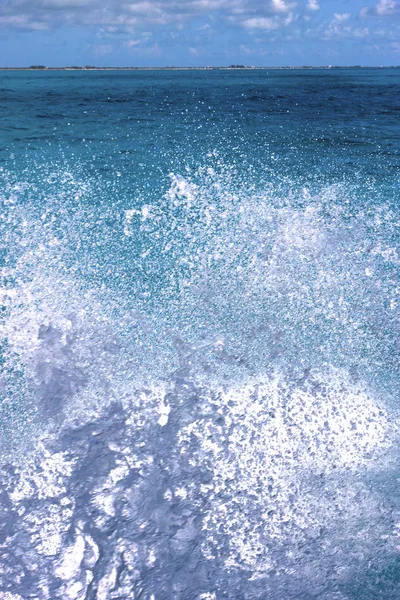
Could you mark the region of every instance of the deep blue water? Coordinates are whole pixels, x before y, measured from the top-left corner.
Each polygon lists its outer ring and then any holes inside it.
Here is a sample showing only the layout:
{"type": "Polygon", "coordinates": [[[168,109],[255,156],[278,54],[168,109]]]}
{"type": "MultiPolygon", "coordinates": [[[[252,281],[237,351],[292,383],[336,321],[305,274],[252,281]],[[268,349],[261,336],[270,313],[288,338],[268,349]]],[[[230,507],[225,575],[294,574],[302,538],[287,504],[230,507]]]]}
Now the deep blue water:
{"type": "Polygon", "coordinates": [[[398,481],[399,371],[400,69],[337,70],[69,72],[0,72],[0,258],[1,264],[0,405],[2,473],[0,503],[0,599],[283,600],[400,599],[400,511],[398,481]]]}

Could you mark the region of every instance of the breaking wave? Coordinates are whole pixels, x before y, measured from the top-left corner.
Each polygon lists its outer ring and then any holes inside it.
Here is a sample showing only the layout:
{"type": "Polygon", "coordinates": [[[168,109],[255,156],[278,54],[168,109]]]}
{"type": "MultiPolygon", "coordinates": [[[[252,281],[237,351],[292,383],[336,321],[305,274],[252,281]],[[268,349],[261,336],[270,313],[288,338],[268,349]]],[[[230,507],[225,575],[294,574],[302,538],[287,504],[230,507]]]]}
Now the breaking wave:
{"type": "Polygon", "coordinates": [[[394,208],[379,199],[379,189],[362,190],[360,184],[305,187],[284,179],[279,186],[265,179],[253,184],[222,163],[214,152],[198,170],[171,175],[159,194],[125,194],[113,183],[49,167],[41,182],[31,180],[15,183],[10,172],[2,171],[2,313],[0,340],[2,366],[1,401],[3,476],[1,503],[2,598],[94,598],[188,599],[251,598],[356,598],[361,588],[365,598],[375,598],[371,582],[395,563],[398,550],[397,506],[392,482],[399,424],[394,402],[397,386],[396,348],[398,332],[398,222],[394,208]]]}

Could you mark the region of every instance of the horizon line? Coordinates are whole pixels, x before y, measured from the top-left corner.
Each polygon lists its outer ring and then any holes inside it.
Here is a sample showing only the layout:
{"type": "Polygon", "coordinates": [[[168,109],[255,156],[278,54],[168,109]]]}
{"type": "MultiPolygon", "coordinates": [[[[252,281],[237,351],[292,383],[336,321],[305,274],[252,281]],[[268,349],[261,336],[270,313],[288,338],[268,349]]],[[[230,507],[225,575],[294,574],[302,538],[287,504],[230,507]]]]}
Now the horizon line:
{"type": "Polygon", "coordinates": [[[150,66],[108,66],[80,65],[69,65],[53,66],[39,65],[21,66],[23,67],[14,66],[8,67],[0,66],[0,71],[19,70],[36,71],[59,70],[81,70],[85,71],[96,70],[244,70],[287,69],[303,69],[307,70],[314,69],[377,69],[400,68],[400,65],[328,65],[296,65],[292,66],[286,65],[273,66],[263,65],[262,66],[250,65],[233,64],[231,65],[224,65],[214,66],[210,65],[194,66],[177,66],[173,65],[161,66],[156,65],[150,66]]]}

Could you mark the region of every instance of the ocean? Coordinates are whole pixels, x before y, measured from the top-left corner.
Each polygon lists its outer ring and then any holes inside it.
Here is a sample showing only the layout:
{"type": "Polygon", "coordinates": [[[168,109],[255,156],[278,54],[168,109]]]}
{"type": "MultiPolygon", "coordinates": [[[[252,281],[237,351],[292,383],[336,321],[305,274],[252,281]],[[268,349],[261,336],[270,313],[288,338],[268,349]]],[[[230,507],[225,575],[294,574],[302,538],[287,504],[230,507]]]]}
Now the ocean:
{"type": "Polygon", "coordinates": [[[0,600],[393,600],[400,599],[399,336],[400,278],[400,69],[379,69],[147,71],[1,71],[0,76],[0,363],[0,600]]]}

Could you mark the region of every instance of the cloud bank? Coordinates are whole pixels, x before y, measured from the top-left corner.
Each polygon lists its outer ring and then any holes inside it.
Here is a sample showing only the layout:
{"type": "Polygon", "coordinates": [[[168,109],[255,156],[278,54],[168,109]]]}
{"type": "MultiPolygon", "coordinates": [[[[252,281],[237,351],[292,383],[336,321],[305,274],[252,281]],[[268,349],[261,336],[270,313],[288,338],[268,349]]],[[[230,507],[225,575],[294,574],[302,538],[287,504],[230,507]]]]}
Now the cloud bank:
{"type": "Polygon", "coordinates": [[[75,26],[79,25],[88,26],[125,29],[131,31],[147,27],[153,27],[171,24],[185,24],[188,20],[203,17],[217,18],[231,25],[245,28],[270,30],[285,26],[293,21],[295,15],[304,10],[315,12],[319,9],[318,0],[307,0],[307,4],[286,0],[267,0],[263,2],[256,0],[143,0],[136,1],[121,0],[4,0],[0,4],[0,24],[11,28],[26,29],[45,29],[63,25],[75,26]]]}
{"type": "Polygon", "coordinates": [[[397,56],[400,39],[400,0],[367,0],[364,7],[354,0],[340,4],[327,0],[0,0],[0,33],[10,37],[18,33],[30,32],[39,36],[46,32],[53,32],[60,28],[70,31],[78,31],[87,37],[86,47],[91,48],[94,56],[107,56],[122,47],[126,54],[161,57],[173,47],[185,48],[188,55],[199,62],[213,60],[213,56],[223,57],[224,48],[230,57],[235,46],[237,56],[296,55],[300,50],[293,45],[305,42],[314,54],[314,60],[319,60],[320,52],[315,49],[323,44],[326,60],[333,63],[337,60],[334,48],[338,48],[339,41],[351,40],[357,42],[361,57],[368,55],[377,57],[382,51],[397,56]],[[269,49],[264,48],[267,43],[273,44],[269,49]]]}

